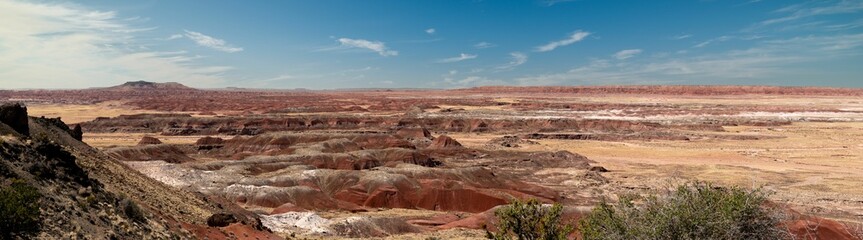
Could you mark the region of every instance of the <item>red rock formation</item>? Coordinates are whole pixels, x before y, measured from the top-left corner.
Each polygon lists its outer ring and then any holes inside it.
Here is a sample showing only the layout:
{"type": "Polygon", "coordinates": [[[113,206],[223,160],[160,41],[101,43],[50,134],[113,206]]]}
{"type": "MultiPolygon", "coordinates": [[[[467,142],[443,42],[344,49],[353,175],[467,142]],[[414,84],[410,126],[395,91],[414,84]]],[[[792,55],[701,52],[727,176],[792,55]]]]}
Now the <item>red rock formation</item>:
{"type": "Polygon", "coordinates": [[[153,145],[162,144],[162,142],[157,138],[149,136],[145,136],[136,144],[140,146],[145,145],[153,145]]]}
{"type": "Polygon", "coordinates": [[[201,146],[199,145],[222,145],[224,144],[224,140],[221,138],[216,137],[212,137],[206,136],[208,137],[199,138],[201,139],[196,140],[195,145],[201,146]]]}
{"type": "Polygon", "coordinates": [[[464,147],[459,143],[459,142],[449,136],[443,135],[435,139],[432,143],[428,148],[429,149],[459,149],[464,147]]]}
{"type": "Polygon", "coordinates": [[[216,149],[224,147],[225,142],[222,138],[214,137],[207,136],[196,140],[195,145],[198,149],[199,151],[202,150],[209,150],[216,149]]]}
{"type": "Polygon", "coordinates": [[[286,203],[274,209],[269,213],[272,215],[285,213],[292,212],[303,212],[308,211],[308,209],[302,208],[295,205],[291,203],[286,203]]]}
{"type": "Polygon", "coordinates": [[[269,184],[281,187],[231,186],[225,190],[228,198],[243,204],[274,208],[290,203],[304,209],[343,209],[355,211],[357,206],[376,208],[401,208],[449,211],[481,212],[498,205],[505,204],[511,199],[535,198],[545,202],[555,201],[560,196],[555,192],[546,188],[509,179],[493,174],[489,170],[480,168],[452,169],[444,169],[413,167],[400,167],[396,168],[384,168],[377,171],[351,171],[317,170],[303,177],[285,179],[275,178],[269,184]]]}
{"type": "Polygon", "coordinates": [[[395,134],[397,136],[411,140],[418,139],[432,139],[432,137],[431,133],[428,129],[420,127],[405,127],[397,130],[395,134]]]}
{"type": "Polygon", "coordinates": [[[194,161],[194,159],[186,155],[186,152],[178,147],[173,145],[167,145],[161,144],[159,145],[147,145],[132,147],[119,147],[105,150],[105,153],[120,160],[127,161],[153,161],[160,160],[171,163],[180,163],[194,161]]]}

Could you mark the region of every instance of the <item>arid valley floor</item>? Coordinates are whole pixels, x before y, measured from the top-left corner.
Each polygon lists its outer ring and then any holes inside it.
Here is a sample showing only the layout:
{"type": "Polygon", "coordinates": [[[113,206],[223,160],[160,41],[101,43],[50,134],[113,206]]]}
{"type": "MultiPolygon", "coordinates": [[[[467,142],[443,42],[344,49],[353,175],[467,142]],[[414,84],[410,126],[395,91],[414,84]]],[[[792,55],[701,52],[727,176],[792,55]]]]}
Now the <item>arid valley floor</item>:
{"type": "MultiPolygon", "coordinates": [[[[190,196],[205,195],[222,208],[256,217],[271,233],[259,235],[318,239],[361,238],[428,239],[485,238],[483,226],[492,225],[492,209],[514,198],[563,203],[569,219],[574,221],[602,199],[615,200],[619,195],[652,193],[689,180],[709,181],[724,186],[762,187],[772,193],[771,200],[786,206],[798,215],[788,226],[803,229],[846,227],[839,231],[856,231],[863,222],[863,89],[712,86],[547,87],[488,87],[448,90],[365,89],[332,91],[228,89],[200,90],[173,84],[131,82],[116,87],[79,90],[0,91],[0,101],[25,102],[31,117],[60,118],[70,126],[80,125],[85,143],[141,173],[190,196]]],[[[232,226],[219,228],[185,227],[194,236],[235,237],[257,230],[232,226]]],[[[174,206],[154,206],[160,192],[145,192],[128,196],[166,216],[191,213],[174,206]]],[[[189,223],[203,225],[201,217],[188,217],[189,223]]]]}

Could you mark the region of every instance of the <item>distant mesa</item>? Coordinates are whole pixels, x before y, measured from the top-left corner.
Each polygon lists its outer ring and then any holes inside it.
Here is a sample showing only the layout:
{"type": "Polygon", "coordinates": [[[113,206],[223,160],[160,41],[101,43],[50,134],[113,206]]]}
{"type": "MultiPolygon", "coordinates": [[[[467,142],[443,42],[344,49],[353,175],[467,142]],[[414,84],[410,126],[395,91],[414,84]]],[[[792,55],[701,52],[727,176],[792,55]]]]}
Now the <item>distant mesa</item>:
{"type": "Polygon", "coordinates": [[[130,81],[120,85],[107,88],[109,90],[133,91],[138,90],[195,90],[195,89],[176,82],[172,82],[160,83],[144,81],[130,81]]]}

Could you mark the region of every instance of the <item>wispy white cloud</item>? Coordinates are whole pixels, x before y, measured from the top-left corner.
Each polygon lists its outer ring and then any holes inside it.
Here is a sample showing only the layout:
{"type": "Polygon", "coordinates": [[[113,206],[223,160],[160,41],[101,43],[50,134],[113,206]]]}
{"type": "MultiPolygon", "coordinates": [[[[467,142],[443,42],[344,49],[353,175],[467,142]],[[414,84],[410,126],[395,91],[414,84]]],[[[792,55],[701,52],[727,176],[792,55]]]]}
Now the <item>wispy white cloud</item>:
{"type": "Polygon", "coordinates": [[[443,85],[447,87],[453,88],[457,88],[478,86],[501,85],[507,85],[509,84],[505,81],[497,79],[491,79],[487,77],[481,76],[467,76],[467,77],[459,79],[448,77],[443,80],[444,81],[434,84],[438,86],[443,85]]]}
{"type": "Polygon", "coordinates": [[[502,70],[510,70],[527,62],[528,58],[529,57],[525,54],[520,52],[512,52],[511,54],[510,52],[511,61],[505,65],[499,66],[495,69],[502,70]]]}
{"type": "Polygon", "coordinates": [[[297,79],[297,76],[284,74],[282,75],[281,75],[270,78],[263,80],[265,82],[280,81],[284,80],[288,80],[297,79]]]}
{"type": "Polygon", "coordinates": [[[77,88],[95,86],[108,86],[131,80],[172,81],[181,82],[195,86],[210,86],[224,82],[223,75],[234,68],[227,66],[206,66],[194,62],[201,56],[191,55],[184,51],[166,52],[147,51],[147,45],[155,44],[152,38],[139,35],[153,28],[134,26],[142,20],[131,18],[120,18],[116,12],[92,10],[75,4],[61,3],[49,3],[7,0],[0,2],[0,22],[10,23],[0,29],[0,88],[77,88]]]}
{"type": "Polygon", "coordinates": [[[482,49],[494,47],[497,45],[491,43],[485,42],[479,42],[479,43],[472,45],[476,48],[478,49],[482,49]]]}
{"type": "Polygon", "coordinates": [[[559,47],[565,46],[581,41],[592,33],[579,30],[570,35],[568,38],[558,41],[554,41],[544,45],[536,47],[536,51],[541,52],[546,52],[551,51],[559,47]]]}
{"type": "Polygon", "coordinates": [[[474,59],[478,57],[478,55],[476,55],[461,53],[459,56],[448,58],[438,60],[437,62],[442,63],[449,63],[458,62],[471,59],[474,59]]]}
{"type": "Polygon", "coordinates": [[[723,42],[734,40],[740,41],[741,40],[747,41],[758,40],[766,37],[762,35],[742,35],[744,36],[736,35],[738,36],[732,35],[725,35],[718,37],[714,38],[703,41],[693,46],[693,48],[702,48],[706,46],[723,42]]]}
{"type": "Polygon", "coordinates": [[[839,31],[855,29],[859,28],[863,28],[863,19],[859,19],[852,22],[847,23],[835,24],[824,26],[824,29],[830,31],[839,31]]]}
{"type": "Polygon", "coordinates": [[[235,47],[230,45],[224,40],[216,38],[197,32],[186,30],[184,30],[185,32],[184,36],[195,42],[197,45],[210,48],[216,50],[229,53],[239,52],[245,50],[240,47],[235,47]]]}
{"type": "Polygon", "coordinates": [[[425,32],[428,34],[434,34],[436,33],[436,29],[434,28],[428,28],[430,29],[426,29],[425,32]]]}
{"type": "Polygon", "coordinates": [[[846,57],[856,57],[863,56],[863,34],[847,34],[845,35],[798,37],[786,39],[761,41],[753,47],[742,50],[736,50],[693,56],[682,56],[674,58],[659,57],[640,63],[615,64],[607,59],[597,59],[584,66],[574,68],[564,72],[527,76],[514,79],[515,83],[522,85],[618,84],[668,84],[677,83],[698,84],[710,84],[738,82],[745,83],[749,80],[775,81],[783,76],[792,76],[808,70],[788,67],[797,64],[822,61],[846,57]]]}
{"type": "Polygon", "coordinates": [[[782,17],[768,19],[760,22],[751,27],[750,30],[755,28],[807,18],[824,15],[843,14],[857,13],[863,11],[863,1],[855,0],[843,0],[839,1],[817,1],[792,5],[776,10],[776,13],[788,14],[782,17]]]}
{"type": "Polygon", "coordinates": [[[694,35],[688,34],[680,34],[682,35],[677,35],[672,37],[672,39],[676,40],[680,40],[689,38],[693,36],[694,35]]]}
{"type": "Polygon", "coordinates": [[[722,36],[704,41],[703,41],[693,46],[695,48],[701,48],[715,43],[724,42],[732,39],[732,37],[730,36],[722,36]]]}
{"type": "Polygon", "coordinates": [[[172,40],[179,39],[185,37],[181,34],[174,34],[170,36],[162,40],[172,40]]]}
{"type": "Polygon", "coordinates": [[[643,52],[642,51],[641,49],[625,49],[627,50],[622,50],[614,54],[613,57],[619,60],[624,60],[635,56],[643,52]]]}
{"type": "Polygon", "coordinates": [[[342,47],[355,48],[361,48],[371,50],[377,53],[382,56],[397,56],[398,52],[393,50],[389,50],[383,42],[377,41],[372,41],[361,39],[340,38],[338,40],[342,47]]]}
{"type": "Polygon", "coordinates": [[[577,1],[579,0],[545,0],[542,2],[544,2],[546,6],[552,6],[556,4],[561,3],[577,1]]]}

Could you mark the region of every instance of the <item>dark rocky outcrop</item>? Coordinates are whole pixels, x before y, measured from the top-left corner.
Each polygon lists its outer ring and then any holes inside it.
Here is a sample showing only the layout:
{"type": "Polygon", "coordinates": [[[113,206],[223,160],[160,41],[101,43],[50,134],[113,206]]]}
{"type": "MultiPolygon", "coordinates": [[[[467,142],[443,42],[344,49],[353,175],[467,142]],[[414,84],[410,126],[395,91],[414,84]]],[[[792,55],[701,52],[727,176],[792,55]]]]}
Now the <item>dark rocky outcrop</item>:
{"type": "Polygon", "coordinates": [[[22,104],[18,103],[9,103],[0,105],[0,121],[11,128],[18,133],[26,136],[30,136],[30,132],[27,113],[27,107],[22,104]]]}
{"type": "Polygon", "coordinates": [[[79,141],[82,141],[83,139],[83,132],[81,127],[80,124],[76,124],[72,129],[70,133],[71,136],[75,139],[79,141]]]}
{"type": "Polygon", "coordinates": [[[213,227],[226,227],[230,225],[231,224],[238,222],[238,220],[231,214],[222,213],[218,213],[211,216],[207,219],[207,225],[213,227]]]}

